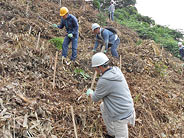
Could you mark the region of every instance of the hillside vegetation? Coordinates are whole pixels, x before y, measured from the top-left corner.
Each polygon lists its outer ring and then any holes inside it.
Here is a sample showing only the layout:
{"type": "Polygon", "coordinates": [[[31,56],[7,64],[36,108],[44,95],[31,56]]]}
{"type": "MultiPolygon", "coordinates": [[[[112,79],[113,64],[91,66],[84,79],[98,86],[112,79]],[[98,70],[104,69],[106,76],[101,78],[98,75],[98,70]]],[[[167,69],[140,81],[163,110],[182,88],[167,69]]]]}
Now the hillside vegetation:
{"type": "MultiPolygon", "coordinates": [[[[74,127],[71,114],[74,113],[77,132],[79,138],[103,138],[102,133],[106,131],[101,115],[99,107],[100,102],[96,103],[92,103],[85,93],[90,86],[94,73],[91,67],[92,48],[94,44],[94,36],[91,30],[91,24],[95,22],[99,22],[99,11],[94,9],[94,7],[81,1],[68,1],[62,0],[62,6],[68,7],[69,11],[76,16],[79,22],[79,32],[78,55],[76,63],[67,65],[61,63],[61,52],[49,41],[56,37],[64,38],[66,33],[65,30],[61,30],[50,27],[50,23],[60,23],[59,9],[59,5],[56,1],[42,0],[34,0],[29,2],[21,0],[1,0],[0,5],[0,76],[0,137],[7,138],[15,137],[20,138],[34,137],[43,138],[75,138],[74,127]],[[54,76],[55,58],[57,52],[59,52],[57,64],[55,83],[55,87],[53,87],[54,76]]],[[[152,40],[140,38],[139,34],[126,26],[106,20],[105,24],[119,29],[121,42],[118,51],[122,58],[121,62],[111,57],[110,50],[107,54],[111,61],[111,65],[121,66],[122,71],[126,78],[134,100],[136,113],[136,123],[135,127],[129,127],[130,138],[180,138],[184,137],[184,130],[183,126],[184,120],[184,80],[182,62],[152,40]]],[[[71,54],[71,49],[69,49],[69,57],[71,54]]]]}

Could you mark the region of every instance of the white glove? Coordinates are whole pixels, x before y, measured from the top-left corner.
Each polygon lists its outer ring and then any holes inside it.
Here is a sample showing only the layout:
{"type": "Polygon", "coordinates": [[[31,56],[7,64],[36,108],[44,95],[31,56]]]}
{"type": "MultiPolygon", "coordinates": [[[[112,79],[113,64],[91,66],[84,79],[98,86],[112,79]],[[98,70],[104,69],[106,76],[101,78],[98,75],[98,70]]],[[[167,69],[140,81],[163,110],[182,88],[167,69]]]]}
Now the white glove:
{"type": "Polygon", "coordinates": [[[94,91],[93,90],[89,88],[86,93],[86,94],[88,97],[91,93],[92,95],[94,91]]]}

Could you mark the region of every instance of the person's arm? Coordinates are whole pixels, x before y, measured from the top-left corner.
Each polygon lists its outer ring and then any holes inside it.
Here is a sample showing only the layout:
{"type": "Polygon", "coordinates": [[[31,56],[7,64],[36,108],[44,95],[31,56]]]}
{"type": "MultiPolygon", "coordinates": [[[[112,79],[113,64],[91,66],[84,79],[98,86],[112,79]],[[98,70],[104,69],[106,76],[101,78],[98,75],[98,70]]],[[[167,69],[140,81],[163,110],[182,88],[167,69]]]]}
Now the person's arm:
{"type": "Polygon", "coordinates": [[[99,44],[97,35],[96,38],[95,44],[93,49],[95,52],[99,44]]]}
{"type": "Polygon", "coordinates": [[[109,36],[109,35],[108,31],[105,30],[101,33],[104,33],[102,35],[104,40],[105,46],[105,50],[108,50],[109,36]]]}
{"type": "Polygon", "coordinates": [[[181,56],[183,59],[184,55],[184,46],[181,50],[181,56]]]}
{"type": "Polygon", "coordinates": [[[74,28],[72,34],[77,34],[78,32],[78,26],[79,28],[78,22],[76,17],[74,17],[72,21],[73,21],[74,28]]]}
{"type": "Polygon", "coordinates": [[[102,80],[99,80],[98,84],[97,82],[97,86],[95,92],[90,95],[93,101],[96,102],[97,102],[101,99],[102,99],[109,94],[109,87],[107,86],[109,86],[106,81],[102,80]]]}
{"type": "Polygon", "coordinates": [[[64,26],[64,22],[62,18],[61,21],[60,25],[58,25],[58,28],[62,29],[64,26]]]}

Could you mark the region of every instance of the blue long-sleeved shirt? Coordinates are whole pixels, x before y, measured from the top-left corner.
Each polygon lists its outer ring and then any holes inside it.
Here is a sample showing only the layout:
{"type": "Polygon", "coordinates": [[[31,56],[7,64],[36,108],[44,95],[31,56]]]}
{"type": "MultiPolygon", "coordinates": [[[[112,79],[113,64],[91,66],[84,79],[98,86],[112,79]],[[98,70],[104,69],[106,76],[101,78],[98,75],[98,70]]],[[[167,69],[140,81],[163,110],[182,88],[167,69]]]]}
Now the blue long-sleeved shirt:
{"type": "Polygon", "coordinates": [[[61,16],[61,22],[59,26],[58,24],[58,28],[62,29],[65,25],[66,30],[68,34],[72,33],[73,35],[77,35],[78,33],[78,27],[79,27],[77,18],[73,15],[72,14],[68,14],[68,17],[65,19],[64,20],[61,16]]]}
{"type": "Polygon", "coordinates": [[[183,46],[179,48],[179,53],[182,58],[184,57],[184,46],[183,46]]]}
{"type": "Polygon", "coordinates": [[[100,34],[98,34],[96,35],[96,39],[95,44],[93,49],[96,50],[96,48],[97,48],[99,44],[98,40],[100,40],[104,41],[105,45],[105,48],[107,51],[109,42],[110,44],[114,44],[114,43],[118,36],[110,31],[106,29],[100,28],[100,34]]]}

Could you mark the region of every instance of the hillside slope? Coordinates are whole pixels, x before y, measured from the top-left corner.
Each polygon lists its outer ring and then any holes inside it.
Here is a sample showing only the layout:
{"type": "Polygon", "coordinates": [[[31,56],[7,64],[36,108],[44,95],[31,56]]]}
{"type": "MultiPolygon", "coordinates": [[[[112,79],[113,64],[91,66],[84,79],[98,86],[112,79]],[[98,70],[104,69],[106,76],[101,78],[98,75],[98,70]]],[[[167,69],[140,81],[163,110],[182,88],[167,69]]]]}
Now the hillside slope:
{"type": "MultiPolygon", "coordinates": [[[[65,37],[65,30],[52,29],[49,24],[50,22],[59,24],[60,21],[58,4],[50,1],[39,1],[35,0],[28,3],[20,0],[13,1],[2,0],[0,3],[0,35],[1,33],[0,42],[0,137],[8,138],[13,137],[24,138],[28,137],[51,138],[75,138],[71,112],[71,106],[74,108],[77,130],[79,138],[103,138],[102,134],[105,130],[99,107],[100,102],[92,104],[84,93],[90,86],[93,75],[90,62],[92,54],[91,50],[94,43],[94,36],[91,31],[91,24],[98,21],[97,16],[98,12],[88,5],[84,8],[84,3],[78,2],[64,2],[63,6],[68,7],[69,11],[78,18],[80,28],[79,29],[80,36],[78,46],[78,54],[77,63],[68,65],[61,65],[61,51],[59,51],[57,66],[55,90],[53,86],[54,64],[55,60],[56,48],[47,41],[54,37],[65,37]],[[87,78],[83,73],[77,73],[75,69],[81,69],[91,77],[87,78]],[[40,42],[37,41],[40,32],[40,42]]],[[[184,137],[184,96],[183,92],[184,86],[184,76],[182,76],[182,62],[174,57],[151,40],[141,40],[136,33],[129,29],[114,22],[107,22],[108,24],[117,28],[121,33],[120,37],[121,41],[118,52],[122,56],[121,67],[129,85],[135,103],[136,115],[137,115],[136,124],[134,128],[130,126],[130,138],[180,138],[184,137]]],[[[120,65],[119,61],[112,58],[110,51],[107,54],[111,61],[111,65],[120,65]]],[[[69,55],[71,55],[71,49],[69,49],[69,55]]]]}

